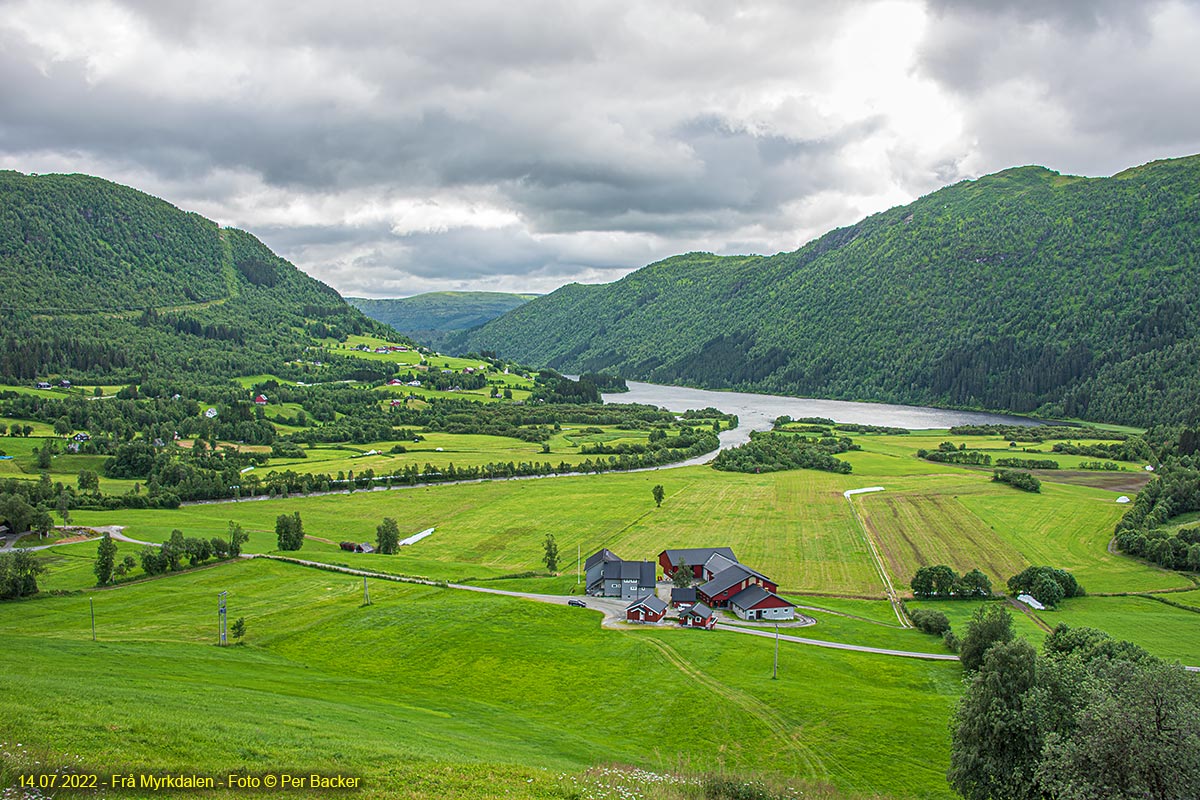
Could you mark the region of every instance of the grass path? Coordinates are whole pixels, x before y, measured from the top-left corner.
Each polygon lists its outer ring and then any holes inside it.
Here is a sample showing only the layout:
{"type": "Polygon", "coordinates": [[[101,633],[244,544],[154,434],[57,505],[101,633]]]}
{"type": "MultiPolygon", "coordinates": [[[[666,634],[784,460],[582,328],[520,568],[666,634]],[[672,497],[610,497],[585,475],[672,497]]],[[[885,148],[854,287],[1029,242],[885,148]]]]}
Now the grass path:
{"type": "Polygon", "coordinates": [[[891,581],[877,547],[853,501],[853,495],[864,492],[873,491],[882,491],[882,487],[872,487],[871,489],[855,490],[847,490],[844,495],[871,554],[872,560],[882,582],[894,612],[902,628],[912,628],[911,621],[907,618],[899,597],[891,581]]]}
{"type": "Polygon", "coordinates": [[[746,692],[729,686],[709,676],[683,657],[671,646],[654,637],[644,637],[640,639],[658,651],[669,664],[675,667],[685,675],[715,694],[732,703],[756,719],[769,730],[782,745],[793,751],[806,768],[804,778],[829,780],[830,774],[819,757],[798,739],[798,733],[793,733],[786,721],[771,707],[746,692]]]}

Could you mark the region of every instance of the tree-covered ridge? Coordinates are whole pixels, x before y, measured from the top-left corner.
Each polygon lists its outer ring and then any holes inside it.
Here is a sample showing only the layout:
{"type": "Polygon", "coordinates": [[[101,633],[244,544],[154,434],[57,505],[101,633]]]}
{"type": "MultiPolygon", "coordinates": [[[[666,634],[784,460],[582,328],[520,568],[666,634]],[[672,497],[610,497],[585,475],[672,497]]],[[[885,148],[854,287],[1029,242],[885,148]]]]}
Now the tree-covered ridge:
{"type": "Polygon", "coordinates": [[[423,341],[435,342],[448,333],[477,327],[537,297],[538,295],[486,292],[444,291],[427,293],[405,298],[389,299],[345,298],[348,302],[368,316],[423,341]]]}
{"type": "Polygon", "coordinates": [[[616,370],[626,378],[823,397],[990,408],[1141,423],[1190,420],[1200,384],[1200,156],[1153,163],[1102,179],[1067,177],[1040,167],[1022,167],[959,183],[821,237],[797,251],[767,257],[688,254],[650,265],[610,285],[568,285],[453,341],[462,349],[488,350],[567,371],[616,370]]]}
{"type": "MultiPolygon", "coordinates": [[[[331,287],[308,277],[245,231],[229,229],[130,188],[82,175],[29,176],[14,172],[0,172],[0,284],[5,287],[0,325],[0,382],[24,382],[53,377],[114,383],[187,375],[195,381],[218,383],[232,376],[268,372],[289,377],[314,339],[364,332],[391,333],[349,306],[331,287]]],[[[375,377],[371,365],[350,357],[324,358],[318,378],[375,377]]]]}

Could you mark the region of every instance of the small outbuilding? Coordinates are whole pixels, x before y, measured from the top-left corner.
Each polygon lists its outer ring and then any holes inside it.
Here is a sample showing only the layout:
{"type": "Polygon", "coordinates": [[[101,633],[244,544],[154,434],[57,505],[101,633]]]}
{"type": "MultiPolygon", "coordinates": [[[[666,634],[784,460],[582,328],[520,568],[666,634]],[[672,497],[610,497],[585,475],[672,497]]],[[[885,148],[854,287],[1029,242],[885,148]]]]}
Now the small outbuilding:
{"type": "Polygon", "coordinates": [[[626,610],[626,620],[631,622],[654,623],[661,621],[665,615],[668,607],[666,603],[654,595],[648,595],[633,602],[626,610]]]}
{"type": "Polygon", "coordinates": [[[694,604],[698,600],[696,587],[674,587],[671,591],[671,606],[677,610],[694,604]]]}
{"type": "Polygon", "coordinates": [[[701,628],[710,630],[715,627],[717,621],[713,610],[701,602],[697,602],[682,610],[679,617],[681,627],[701,628]]]}

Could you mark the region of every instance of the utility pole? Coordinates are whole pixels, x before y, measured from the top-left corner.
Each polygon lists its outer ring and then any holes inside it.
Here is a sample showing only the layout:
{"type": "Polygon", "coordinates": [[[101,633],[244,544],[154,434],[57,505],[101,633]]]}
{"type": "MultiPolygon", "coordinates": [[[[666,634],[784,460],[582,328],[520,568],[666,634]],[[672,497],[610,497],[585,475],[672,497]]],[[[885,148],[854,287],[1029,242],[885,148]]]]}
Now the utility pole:
{"type": "Polygon", "coordinates": [[[92,640],[96,641],[95,623],[94,606],[94,602],[93,598],[89,597],[89,604],[91,616],[92,640]]]}
{"type": "Polygon", "coordinates": [[[227,642],[226,615],[226,601],[227,591],[221,591],[219,594],[219,642],[220,646],[226,646],[227,642]]]}
{"type": "Polygon", "coordinates": [[[577,542],[577,586],[581,580],[581,543],[577,542]]]}
{"type": "Polygon", "coordinates": [[[779,641],[779,629],[778,622],[776,622],[775,629],[775,654],[774,652],[773,680],[777,679],[778,667],[779,641]]]}
{"type": "Polygon", "coordinates": [[[367,576],[364,575],[363,580],[364,598],[363,602],[364,606],[371,604],[368,587],[367,576]]]}

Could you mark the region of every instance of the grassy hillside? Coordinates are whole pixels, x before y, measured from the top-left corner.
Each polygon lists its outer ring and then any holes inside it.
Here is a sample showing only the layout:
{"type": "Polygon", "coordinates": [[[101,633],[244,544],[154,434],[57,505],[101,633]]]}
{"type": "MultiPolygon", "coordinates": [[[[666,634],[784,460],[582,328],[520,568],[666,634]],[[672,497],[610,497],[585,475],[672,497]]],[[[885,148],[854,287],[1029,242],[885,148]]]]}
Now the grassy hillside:
{"type": "Polygon", "coordinates": [[[387,299],[347,298],[348,302],[368,316],[416,339],[436,346],[445,341],[448,334],[480,326],[537,297],[532,294],[517,294],[494,292],[462,292],[449,291],[428,293],[405,298],[387,299]]]}
{"type": "Polygon", "coordinates": [[[363,775],[367,797],[572,797],[573,775],[597,764],[617,763],[657,770],[761,772],[797,781],[796,787],[830,784],[845,792],[899,797],[950,797],[943,775],[948,745],[947,720],[961,676],[959,666],[789,646],[780,655],[780,679],[772,681],[772,642],[751,637],[670,629],[602,630],[595,613],[501,597],[374,581],[371,606],[363,607],[361,580],[279,563],[254,560],[95,593],[98,643],[91,643],[86,597],[70,596],[0,605],[0,667],[7,677],[0,703],[3,731],[52,764],[69,754],[106,773],[138,769],[217,772],[298,769],[363,775]],[[214,598],[227,590],[231,617],[247,618],[246,645],[222,650],[214,647],[214,598]]]}
{"type": "MultiPolygon", "coordinates": [[[[0,171],[0,282],[5,288],[0,326],[0,380],[17,384],[55,377],[106,383],[183,376],[199,382],[255,373],[302,374],[285,363],[299,359],[316,338],[385,330],[346,304],[334,289],[305,275],[246,232],[230,229],[128,187],[84,175],[32,175],[0,171]]],[[[324,370],[332,376],[354,370],[353,363],[340,358],[324,370]]]]}
{"type": "Polygon", "coordinates": [[[821,237],[797,251],[770,256],[721,257],[695,253],[666,259],[608,285],[568,285],[453,341],[460,350],[497,350],[511,357],[568,371],[611,370],[636,379],[824,397],[992,408],[1142,424],[1191,420],[1200,383],[1200,156],[1153,163],[1106,179],[1067,177],[1040,167],[1021,167],[957,184],[821,237]]]}

